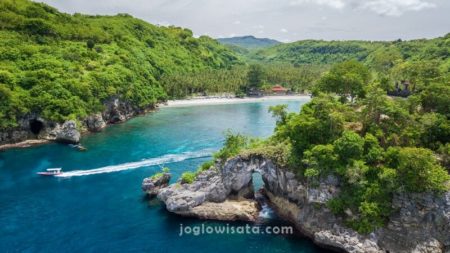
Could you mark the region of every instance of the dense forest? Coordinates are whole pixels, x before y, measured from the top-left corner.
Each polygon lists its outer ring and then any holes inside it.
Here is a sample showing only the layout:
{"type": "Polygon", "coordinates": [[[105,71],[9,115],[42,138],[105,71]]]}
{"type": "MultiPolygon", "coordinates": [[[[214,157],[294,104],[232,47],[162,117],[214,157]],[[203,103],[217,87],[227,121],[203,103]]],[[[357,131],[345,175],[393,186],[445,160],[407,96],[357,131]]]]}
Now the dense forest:
{"type": "Polygon", "coordinates": [[[104,102],[111,97],[119,97],[138,107],[148,107],[167,98],[167,93],[160,80],[162,76],[174,74],[193,73],[215,69],[226,69],[241,62],[235,54],[209,37],[193,38],[191,30],[174,27],[158,27],[124,14],[113,16],[90,16],[78,14],[71,15],[62,13],[47,5],[26,0],[1,0],[0,5],[0,128],[15,127],[18,118],[27,113],[36,113],[49,120],[60,121],[85,117],[94,112],[102,111],[104,102]]]}

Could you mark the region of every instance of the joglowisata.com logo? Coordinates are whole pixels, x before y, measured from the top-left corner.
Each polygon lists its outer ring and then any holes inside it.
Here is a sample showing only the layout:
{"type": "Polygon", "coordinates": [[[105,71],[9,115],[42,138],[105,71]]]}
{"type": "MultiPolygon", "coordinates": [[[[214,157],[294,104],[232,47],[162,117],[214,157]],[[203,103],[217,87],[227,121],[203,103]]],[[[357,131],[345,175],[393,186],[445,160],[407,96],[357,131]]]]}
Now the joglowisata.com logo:
{"type": "Polygon", "coordinates": [[[239,226],[227,224],[223,225],[210,225],[206,224],[196,225],[184,225],[180,222],[179,237],[187,235],[195,236],[215,234],[253,234],[257,235],[261,234],[290,235],[294,233],[294,230],[292,226],[252,226],[248,224],[239,226]]]}

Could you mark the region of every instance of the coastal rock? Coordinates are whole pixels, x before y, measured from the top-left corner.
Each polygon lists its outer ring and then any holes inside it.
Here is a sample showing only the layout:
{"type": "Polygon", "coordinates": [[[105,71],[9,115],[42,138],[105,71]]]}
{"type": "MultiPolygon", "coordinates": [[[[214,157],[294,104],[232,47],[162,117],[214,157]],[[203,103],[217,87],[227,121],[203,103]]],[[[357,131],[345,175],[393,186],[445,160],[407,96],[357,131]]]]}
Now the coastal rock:
{"type": "Polygon", "coordinates": [[[181,211],[177,213],[187,217],[193,217],[201,219],[208,219],[226,221],[256,221],[259,213],[259,206],[257,202],[253,200],[228,200],[219,203],[211,202],[205,202],[187,211],[181,211]]]}
{"type": "Polygon", "coordinates": [[[158,195],[158,198],[164,202],[168,211],[181,214],[186,214],[187,211],[206,202],[222,202],[226,200],[230,192],[223,184],[218,171],[211,169],[200,174],[192,184],[182,184],[179,182],[161,190],[158,195]]]}
{"type": "Polygon", "coordinates": [[[75,121],[70,120],[72,121],[67,121],[60,127],[55,129],[56,135],[56,141],[66,143],[76,144],[79,143],[80,138],[80,134],[78,130],[77,129],[75,121]]]}
{"type": "Polygon", "coordinates": [[[158,194],[161,189],[168,186],[171,178],[171,174],[169,173],[162,173],[164,174],[158,175],[153,177],[145,178],[142,183],[142,190],[150,197],[154,197],[158,194]]]}
{"type": "Polygon", "coordinates": [[[89,116],[85,121],[86,126],[89,131],[92,132],[98,132],[105,128],[107,124],[106,123],[103,118],[102,114],[96,114],[89,116]]]}
{"type": "Polygon", "coordinates": [[[316,243],[324,247],[347,252],[414,252],[418,253],[435,252],[450,252],[450,191],[438,196],[430,193],[416,194],[398,194],[394,196],[393,205],[394,212],[391,216],[387,225],[367,235],[358,233],[345,225],[341,217],[334,215],[327,207],[326,203],[340,193],[340,183],[338,178],[330,176],[313,183],[297,180],[294,174],[279,167],[270,160],[258,155],[249,155],[245,157],[240,156],[230,159],[223,165],[203,173],[191,184],[174,184],[160,191],[158,198],[165,202],[167,210],[181,215],[213,219],[245,219],[238,210],[226,207],[224,203],[236,196],[241,196],[239,201],[247,201],[242,197],[252,186],[252,176],[255,172],[261,174],[264,184],[266,195],[279,216],[293,223],[300,232],[309,237],[316,243]],[[238,215],[234,216],[230,213],[235,211],[238,215]]]}
{"type": "Polygon", "coordinates": [[[113,98],[108,100],[105,104],[106,110],[102,114],[103,120],[110,124],[112,124],[126,121],[127,120],[134,116],[155,108],[153,104],[146,108],[138,108],[132,105],[130,102],[122,100],[118,98],[113,98]]]}
{"type": "Polygon", "coordinates": [[[256,201],[243,198],[238,195],[231,194],[231,190],[223,184],[221,176],[217,170],[211,169],[201,173],[192,184],[181,184],[181,182],[176,183],[164,188],[159,191],[158,198],[164,202],[168,211],[187,217],[194,217],[202,219],[210,219],[228,221],[234,221],[238,220],[245,221],[252,221],[256,220],[259,211],[259,207],[256,201]]]}
{"type": "Polygon", "coordinates": [[[35,139],[46,139],[48,134],[48,130],[51,128],[50,124],[41,118],[34,114],[29,114],[19,119],[18,118],[17,127],[6,129],[0,131],[0,145],[4,144],[8,144],[21,142],[26,140],[35,139]]]}
{"type": "MultiPolygon", "coordinates": [[[[19,142],[33,143],[28,140],[37,140],[58,141],[66,143],[71,143],[75,144],[79,142],[80,136],[80,132],[71,126],[76,122],[68,121],[63,124],[43,119],[39,114],[30,113],[17,120],[18,125],[12,128],[4,129],[0,130],[0,145],[3,145],[5,148],[14,146],[8,144],[16,144],[19,146],[26,146],[30,144],[22,144],[19,142]]],[[[87,130],[91,132],[97,132],[102,130],[108,124],[112,124],[125,121],[139,114],[155,109],[153,104],[143,108],[137,107],[126,101],[116,98],[111,98],[105,102],[105,110],[101,113],[94,114],[89,116],[83,120],[83,125],[79,126],[82,131],[87,130]]]]}

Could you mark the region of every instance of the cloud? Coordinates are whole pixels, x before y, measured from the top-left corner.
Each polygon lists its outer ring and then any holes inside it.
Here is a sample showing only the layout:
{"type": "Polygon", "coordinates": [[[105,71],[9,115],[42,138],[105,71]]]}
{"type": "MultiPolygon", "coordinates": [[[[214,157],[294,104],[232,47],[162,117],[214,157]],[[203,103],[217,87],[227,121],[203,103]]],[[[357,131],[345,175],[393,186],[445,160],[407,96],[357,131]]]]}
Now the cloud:
{"type": "Polygon", "coordinates": [[[393,16],[399,16],[408,11],[419,11],[424,9],[433,8],[437,6],[435,4],[428,1],[420,0],[370,0],[365,2],[360,5],[361,8],[370,10],[380,15],[393,16]]]}
{"type": "Polygon", "coordinates": [[[292,0],[290,3],[291,6],[294,6],[306,4],[315,4],[323,6],[326,6],[337,9],[341,9],[345,7],[346,3],[345,4],[345,0],[292,0]]]}
{"type": "Polygon", "coordinates": [[[287,29],[283,28],[279,30],[283,33],[287,33],[289,31],[287,29]]]}
{"type": "Polygon", "coordinates": [[[359,0],[291,0],[289,5],[294,6],[298,6],[308,4],[313,4],[321,6],[326,6],[335,9],[343,9],[348,6],[352,6],[356,9],[363,9],[368,10],[380,15],[391,16],[399,16],[406,12],[411,11],[419,11],[425,9],[432,8],[436,7],[436,4],[432,3],[431,0],[367,0],[363,1],[359,0]]]}
{"type": "Polygon", "coordinates": [[[242,23],[241,22],[240,20],[237,20],[233,22],[234,25],[238,25],[242,23]]]}

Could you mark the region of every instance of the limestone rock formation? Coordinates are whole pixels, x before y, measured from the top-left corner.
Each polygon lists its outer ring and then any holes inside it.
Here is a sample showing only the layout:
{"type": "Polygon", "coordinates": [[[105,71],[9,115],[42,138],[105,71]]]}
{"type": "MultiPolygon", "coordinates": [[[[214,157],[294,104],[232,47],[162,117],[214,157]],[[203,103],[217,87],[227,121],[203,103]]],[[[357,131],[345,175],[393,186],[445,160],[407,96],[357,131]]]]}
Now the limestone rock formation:
{"type": "Polygon", "coordinates": [[[414,252],[418,253],[433,252],[450,252],[450,192],[440,195],[435,195],[431,193],[415,194],[399,194],[394,197],[393,204],[394,212],[386,226],[366,235],[360,234],[344,225],[342,218],[334,215],[326,206],[326,202],[340,193],[340,183],[338,179],[331,176],[322,179],[312,185],[296,179],[294,174],[278,167],[270,160],[258,155],[251,155],[247,157],[239,156],[228,160],[223,166],[216,166],[218,170],[210,170],[201,174],[193,184],[174,184],[160,191],[157,197],[164,201],[168,210],[175,213],[203,218],[219,218],[231,215],[216,215],[230,197],[238,195],[252,186],[252,174],[256,172],[261,174],[266,194],[279,216],[291,221],[301,233],[309,237],[316,243],[322,246],[348,252],[414,252]]]}
{"type": "Polygon", "coordinates": [[[102,114],[98,113],[99,114],[95,114],[88,117],[85,122],[86,124],[86,126],[90,132],[98,132],[102,130],[102,129],[106,127],[106,123],[103,118],[102,114]]]}
{"type": "Polygon", "coordinates": [[[161,189],[168,186],[171,178],[171,174],[169,173],[163,173],[162,175],[153,177],[145,178],[142,183],[142,190],[150,197],[154,197],[158,194],[161,189]]]}
{"type": "MultiPolygon", "coordinates": [[[[44,119],[38,114],[31,113],[26,115],[19,119],[17,126],[13,128],[0,130],[0,145],[15,144],[29,140],[39,140],[56,141],[75,144],[79,142],[80,138],[80,133],[74,121],[67,121],[63,123],[59,122],[55,122],[44,119]]],[[[108,124],[123,122],[135,116],[149,111],[155,109],[155,105],[151,105],[146,108],[138,108],[129,103],[118,98],[113,98],[105,102],[105,110],[101,113],[94,114],[89,116],[83,120],[83,124],[79,127],[80,131],[84,131],[97,132],[102,130],[108,124]]],[[[15,145],[7,145],[11,146],[15,145]]]]}
{"type": "Polygon", "coordinates": [[[72,121],[66,121],[62,126],[57,128],[54,130],[56,134],[56,141],[65,143],[69,143],[74,144],[79,143],[80,139],[80,133],[77,129],[77,127],[75,121],[70,120],[72,121]]]}
{"type": "Polygon", "coordinates": [[[240,200],[226,200],[223,202],[215,203],[217,202],[205,202],[200,205],[194,207],[187,211],[182,211],[176,213],[188,217],[193,217],[203,219],[208,219],[226,221],[255,221],[259,213],[259,207],[258,203],[254,200],[248,200],[242,199],[240,200]]]}

